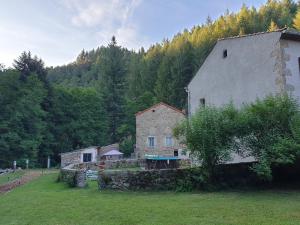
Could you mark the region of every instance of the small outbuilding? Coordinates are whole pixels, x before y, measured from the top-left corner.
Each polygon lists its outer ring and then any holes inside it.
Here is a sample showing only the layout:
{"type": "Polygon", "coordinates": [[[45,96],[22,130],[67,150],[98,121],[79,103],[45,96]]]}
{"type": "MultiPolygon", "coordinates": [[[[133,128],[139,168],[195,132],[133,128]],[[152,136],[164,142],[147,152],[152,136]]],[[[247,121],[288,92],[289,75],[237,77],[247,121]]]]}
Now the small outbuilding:
{"type": "Polygon", "coordinates": [[[83,163],[96,162],[97,160],[97,152],[99,148],[100,147],[94,146],[86,148],[77,150],[71,152],[61,153],[61,167],[64,167],[71,164],[78,164],[83,163]]]}

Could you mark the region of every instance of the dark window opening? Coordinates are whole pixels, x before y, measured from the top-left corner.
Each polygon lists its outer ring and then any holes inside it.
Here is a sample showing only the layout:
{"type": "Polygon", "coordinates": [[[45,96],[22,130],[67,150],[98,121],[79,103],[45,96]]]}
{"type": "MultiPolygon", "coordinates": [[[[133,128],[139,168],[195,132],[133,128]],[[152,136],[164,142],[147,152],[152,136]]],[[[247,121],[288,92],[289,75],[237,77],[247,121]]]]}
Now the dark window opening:
{"type": "Polygon", "coordinates": [[[178,157],[178,150],[175,150],[174,153],[174,157],[178,157]]]}
{"type": "Polygon", "coordinates": [[[83,162],[91,162],[92,156],[92,154],[90,153],[83,153],[83,162]]]}
{"type": "Polygon", "coordinates": [[[300,73],[300,57],[298,57],[298,61],[299,71],[300,73]]]}
{"type": "Polygon", "coordinates": [[[223,53],[223,58],[226,58],[227,56],[227,50],[224,50],[223,53]]]}
{"type": "Polygon", "coordinates": [[[148,137],[148,147],[153,148],[155,147],[155,137],[150,137],[152,136],[148,137]]]}
{"type": "Polygon", "coordinates": [[[205,107],[205,98],[201,98],[200,101],[200,105],[201,107],[205,107]]]}

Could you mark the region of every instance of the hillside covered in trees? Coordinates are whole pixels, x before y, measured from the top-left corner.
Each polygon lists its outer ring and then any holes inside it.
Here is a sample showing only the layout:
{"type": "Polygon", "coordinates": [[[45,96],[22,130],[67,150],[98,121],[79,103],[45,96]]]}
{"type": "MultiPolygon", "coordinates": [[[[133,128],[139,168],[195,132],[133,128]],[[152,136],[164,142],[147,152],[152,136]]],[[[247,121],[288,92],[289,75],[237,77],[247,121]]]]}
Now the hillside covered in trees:
{"type": "Polygon", "coordinates": [[[208,16],[206,23],[178,33],[170,40],[165,40],[152,46],[147,50],[142,48],[135,52],[122,47],[117,44],[117,40],[113,37],[110,44],[89,51],[83,50],[78,56],[75,62],[66,65],[53,68],[44,68],[43,62],[38,57],[32,57],[30,53],[23,53],[16,61],[13,69],[5,69],[0,66],[0,103],[1,107],[0,118],[0,168],[11,164],[12,159],[21,161],[28,158],[36,164],[42,165],[48,155],[59,161],[58,153],[93,145],[102,145],[120,142],[122,151],[128,155],[132,152],[135,141],[135,113],[155,103],[163,101],[179,108],[186,108],[187,97],[184,89],[202,64],[219,38],[273,30],[287,26],[300,29],[300,12],[299,8],[300,4],[290,0],[270,0],[260,8],[249,8],[245,5],[236,13],[227,12],[213,22],[208,16]]]}

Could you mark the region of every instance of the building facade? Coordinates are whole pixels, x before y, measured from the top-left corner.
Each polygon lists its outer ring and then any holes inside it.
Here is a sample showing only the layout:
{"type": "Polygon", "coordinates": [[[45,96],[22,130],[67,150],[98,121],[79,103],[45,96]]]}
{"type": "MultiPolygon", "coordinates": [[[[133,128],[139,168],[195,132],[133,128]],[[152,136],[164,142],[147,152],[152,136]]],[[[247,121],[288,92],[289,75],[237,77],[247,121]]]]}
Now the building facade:
{"type": "Polygon", "coordinates": [[[188,97],[189,115],[195,113],[198,108],[207,105],[221,106],[232,101],[237,106],[254,101],[258,98],[264,98],[266,95],[286,93],[290,94],[297,98],[300,97],[300,35],[298,32],[283,29],[272,32],[261,33],[222,39],[218,40],[215,46],[197,73],[188,86],[188,97]]]}
{"type": "Polygon", "coordinates": [[[181,158],[185,158],[183,147],[178,140],[173,137],[173,130],[175,126],[179,123],[185,118],[185,114],[180,110],[168,105],[164,103],[159,103],[147,109],[136,114],[136,141],[135,156],[138,158],[145,158],[146,155],[169,156],[175,156],[181,158]]]}
{"type": "MultiPolygon", "coordinates": [[[[285,94],[291,95],[299,100],[300,96],[300,33],[286,29],[283,29],[271,32],[267,32],[235,37],[220,39],[215,46],[197,73],[188,86],[188,108],[189,116],[193,115],[199,108],[207,105],[220,107],[231,102],[236,106],[240,107],[245,103],[249,103],[254,101],[258,98],[262,99],[268,95],[285,94]]],[[[234,163],[251,162],[255,159],[251,157],[243,157],[233,153],[232,159],[226,163],[234,163]]]]}
{"type": "Polygon", "coordinates": [[[99,147],[88,147],[88,148],[76,150],[71,152],[61,153],[61,166],[62,168],[71,164],[76,164],[92,162],[96,162],[97,160],[97,154],[99,147]]]}

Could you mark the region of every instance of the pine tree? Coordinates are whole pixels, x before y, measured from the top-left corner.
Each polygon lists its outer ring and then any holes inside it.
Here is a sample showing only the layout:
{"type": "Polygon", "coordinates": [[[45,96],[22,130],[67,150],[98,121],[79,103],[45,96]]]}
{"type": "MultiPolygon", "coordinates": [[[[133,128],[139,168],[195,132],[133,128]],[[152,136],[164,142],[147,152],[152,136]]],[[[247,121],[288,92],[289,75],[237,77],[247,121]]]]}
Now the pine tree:
{"type": "Polygon", "coordinates": [[[111,143],[118,142],[120,138],[118,131],[118,128],[122,125],[125,116],[124,112],[125,100],[125,78],[126,72],[125,68],[124,51],[121,47],[117,45],[115,37],[112,37],[111,43],[108,46],[106,54],[103,57],[101,61],[102,72],[101,85],[101,91],[104,101],[104,103],[108,117],[108,130],[111,143]]]}
{"type": "Polygon", "coordinates": [[[26,51],[22,52],[18,59],[14,60],[14,68],[19,71],[21,72],[21,80],[26,80],[26,79],[31,73],[35,73],[37,74],[39,79],[43,82],[46,82],[46,79],[47,71],[44,66],[44,62],[39,58],[36,56],[33,57],[32,58],[30,50],[29,52],[24,52],[26,51]]]}

